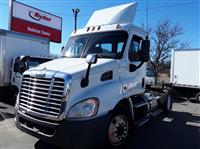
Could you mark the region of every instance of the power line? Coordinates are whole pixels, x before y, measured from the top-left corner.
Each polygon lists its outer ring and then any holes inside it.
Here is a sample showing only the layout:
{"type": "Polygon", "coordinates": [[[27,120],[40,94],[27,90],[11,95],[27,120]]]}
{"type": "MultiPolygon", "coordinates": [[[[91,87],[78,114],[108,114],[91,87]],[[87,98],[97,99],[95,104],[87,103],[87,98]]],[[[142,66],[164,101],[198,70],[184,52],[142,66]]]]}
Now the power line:
{"type": "MultiPolygon", "coordinates": [[[[191,2],[179,4],[168,5],[158,6],[152,7],[148,7],[148,11],[151,10],[166,8],[180,7],[183,6],[191,5],[200,3],[200,1],[194,1],[196,2],[191,2]]],[[[74,15],[70,14],[57,13],[57,15],[61,15],[67,17],[74,17],[72,16],[74,15]]],[[[81,14],[77,17],[87,17],[92,15],[92,13],[90,14],[81,14]]],[[[137,11],[146,11],[146,8],[140,8],[142,9],[137,9],[137,11]]],[[[75,2],[75,1],[61,1],[57,0],[59,1],[54,1],[57,2],[75,2]]],[[[4,5],[0,4],[0,7],[7,7],[7,5],[4,5]]],[[[112,1],[112,3],[115,2],[127,2],[125,1],[112,1]]],[[[37,1],[22,1],[25,2],[39,2],[37,1]]],[[[55,2],[53,1],[38,1],[41,2],[55,2]]],[[[80,1],[81,2],[95,2],[93,1],[80,1]]],[[[180,1],[173,1],[176,2],[182,2],[180,1]]],[[[102,1],[96,1],[99,2],[104,2],[102,1]]],[[[145,2],[143,1],[138,1],[141,2],[145,2]]],[[[154,1],[157,2],[159,1],[154,1]]],[[[78,2],[77,0],[76,3],[77,2],[78,2]]],[[[146,0],[145,1],[146,3],[146,0]]]]}
{"type": "MultiPolygon", "coordinates": [[[[200,1],[196,2],[193,2],[180,4],[168,5],[159,6],[153,7],[149,7],[149,10],[159,9],[164,8],[171,8],[169,7],[173,8],[171,7],[177,7],[184,6],[191,5],[195,4],[200,3],[200,1]]],[[[143,11],[147,9],[144,8],[142,9],[138,9],[136,10],[143,11]]]]}
{"type": "MultiPolygon", "coordinates": [[[[180,4],[168,5],[159,6],[153,7],[148,7],[148,11],[151,10],[159,9],[164,8],[168,8],[179,7],[184,6],[191,5],[195,4],[200,3],[200,1],[196,2],[193,2],[180,4]]],[[[93,14],[81,14],[83,15],[79,15],[78,17],[90,16],[93,14]]],[[[147,11],[147,8],[143,8],[141,9],[137,9],[137,11],[147,11]]],[[[73,15],[66,14],[62,14],[60,15],[66,16],[70,16],[70,17],[73,15]]]]}
{"type": "MultiPolygon", "coordinates": [[[[127,3],[125,2],[134,2],[131,0],[115,0],[111,1],[105,0],[98,1],[90,0],[92,1],[88,0],[83,1],[79,0],[75,0],[77,1],[71,0],[67,0],[69,1],[63,0],[42,0],[40,1],[36,0],[38,1],[34,0],[20,0],[21,2],[25,2],[40,3],[57,3],[61,2],[62,3],[112,3],[116,2],[118,3],[123,2],[127,3]]],[[[156,0],[152,0],[151,3],[163,3],[168,2],[170,1],[165,0],[165,1],[156,0]]],[[[189,0],[173,0],[172,2],[171,0],[170,3],[183,2],[190,2],[188,1],[192,2],[189,0]]],[[[139,0],[136,2],[141,2],[146,3],[146,0],[139,0]]],[[[1,0],[1,2],[8,2],[8,0],[1,0]]],[[[195,2],[194,0],[193,2],[195,2]]]]}

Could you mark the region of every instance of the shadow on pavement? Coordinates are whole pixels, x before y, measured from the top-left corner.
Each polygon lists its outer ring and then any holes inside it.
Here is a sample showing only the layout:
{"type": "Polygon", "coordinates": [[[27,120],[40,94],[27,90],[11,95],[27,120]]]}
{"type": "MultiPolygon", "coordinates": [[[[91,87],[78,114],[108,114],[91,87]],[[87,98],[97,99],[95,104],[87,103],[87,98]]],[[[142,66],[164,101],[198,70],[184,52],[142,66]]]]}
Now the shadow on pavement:
{"type": "Polygon", "coordinates": [[[0,105],[0,109],[7,109],[7,107],[1,106],[0,105]]]}
{"type": "Polygon", "coordinates": [[[6,119],[14,118],[16,116],[13,114],[4,112],[0,112],[0,122],[5,120],[6,119]]]}
{"type": "MultiPolygon", "coordinates": [[[[139,128],[137,128],[132,132],[128,141],[127,145],[122,148],[125,149],[148,149],[146,148],[155,149],[190,149],[188,148],[196,149],[200,149],[200,116],[195,116],[189,113],[172,111],[170,115],[166,117],[163,115],[161,115],[157,117],[150,120],[150,122],[139,128]]],[[[52,149],[61,149],[59,148],[51,145],[42,141],[38,141],[35,145],[35,149],[41,149],[45,148],[52,149]]]]}
{"type": "Polygon", "coordinates": [[[62,149],[60,148],[48,143],[41,140],[40,140],[36,142],[34,147],[36,148],[34,149],[62,149]]]}
{"type": "Polygon", "coordinates": [[[176,99],[172,102],[176,103],[180,103],[188,101],[188,100],[183,98],[180,98],[176,99]]]}
{"type": "Polygon", "coordinates": [[[185,98],[180,98],[176,99],[172,102],[177,103],[187,102],[186,101],[193,103],[198,104],[200,104],[200,103],[198,103],[196,99],[194,98],[187,99],[185,98]]]}
{"type": "Polygon", "coordinates": [[[127,145],[126,149],[144,149],[148,148],[159,149],[190,149],[188,148],[196,149],[200,149],[200,116],[195,116],[189,113],[181,112],[177,112],[173,111],[168,117],[161,116],[152,120],[147,124],[142,127],[138,128],[131,136],[129,140],[128,147],[127,145]]]}

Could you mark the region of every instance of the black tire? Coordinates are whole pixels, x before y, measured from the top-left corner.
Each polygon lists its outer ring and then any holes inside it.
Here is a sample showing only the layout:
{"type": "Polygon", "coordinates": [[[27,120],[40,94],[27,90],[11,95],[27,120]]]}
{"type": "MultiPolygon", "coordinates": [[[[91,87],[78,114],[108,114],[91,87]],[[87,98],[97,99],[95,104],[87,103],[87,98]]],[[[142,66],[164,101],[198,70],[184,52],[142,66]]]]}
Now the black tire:
{"type": "Polygon", "coordinates": [[[199,103],[200,103],[200,91],[196,96],[196,102],[199,103]]]}
{"type": "Polygon", "coordinates": [[[164,114],[169,114],[171,112],[173,100],[174,100],[174,93],[173,95],[172,91],[168,91],[166,94],[163,106],[164,114]]]}
{"type": "Polygon", "coordinates": [[[18,87],[13,86],[10,88],[9,95],[9,104],[14,105],[15,105],[17,96],[19,92],[17,88],[18,87]]]}
{"type": "Polygon", "coordinates": [[[121,148],[126,144],[130,134],[131,130],[132,121],[131,118],[131,114],[128,108],[124,106],[120,105],[113,111],[110,122],[108,126],[107,133],[107,146],[110,148],[114,148],[116,149],[121,148]]]}

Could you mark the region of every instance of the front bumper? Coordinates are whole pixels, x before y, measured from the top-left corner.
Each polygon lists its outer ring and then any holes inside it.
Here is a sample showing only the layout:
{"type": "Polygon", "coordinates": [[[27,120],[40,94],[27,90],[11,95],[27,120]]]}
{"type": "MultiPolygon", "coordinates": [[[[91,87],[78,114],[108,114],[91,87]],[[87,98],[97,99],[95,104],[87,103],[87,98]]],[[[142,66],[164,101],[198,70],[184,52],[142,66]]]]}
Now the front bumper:
{"type": "Polygon", "coordinates": [[[18,112],[16,112],[16,126],[21,130],[35,137],[60,147],[75,148],[87,148],[102,147],[105,143],[106,141],[108,124],[111,117],[111,115],[109,114],[96,118],[84,120],[64,120],[60,122],[56,125],[52,124],[48,124],[44,122],[36,120],[18,112]]]}

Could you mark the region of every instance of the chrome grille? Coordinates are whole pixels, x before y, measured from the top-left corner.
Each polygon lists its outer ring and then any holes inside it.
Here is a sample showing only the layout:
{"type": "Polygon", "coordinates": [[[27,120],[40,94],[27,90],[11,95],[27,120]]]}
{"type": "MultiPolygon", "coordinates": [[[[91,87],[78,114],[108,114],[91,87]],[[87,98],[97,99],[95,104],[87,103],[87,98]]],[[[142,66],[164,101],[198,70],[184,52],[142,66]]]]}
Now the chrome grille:
{"type": "Polygon", "coordinates": [[[33,77],[28,75],[24,75],[22,79],[20,94],[19,107],[29,112],[50,117],[58,117],[60,113],[61,108],[63,99],[64,87],[64,79],[58,78],[43,78],[33,77]]]}

